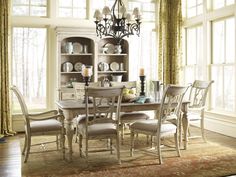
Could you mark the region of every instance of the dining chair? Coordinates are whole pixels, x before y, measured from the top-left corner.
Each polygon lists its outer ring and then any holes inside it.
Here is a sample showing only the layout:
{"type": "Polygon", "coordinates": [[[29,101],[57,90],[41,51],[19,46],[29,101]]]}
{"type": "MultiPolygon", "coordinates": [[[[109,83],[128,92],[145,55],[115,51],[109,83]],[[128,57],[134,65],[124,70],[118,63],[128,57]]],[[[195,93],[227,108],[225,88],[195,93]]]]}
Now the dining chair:
{"type": "MultiPolygon", "coordinates": [[[[85,102],[85,83],[81,82],[73,82],[72,84],[74,89],[75,99],[78,100],[84,100],[85,102]]],[[[86,115],[84,114],[78,114],[74,119],[73,121],[75,126],[75,141],[77,144],[78,140],[78,128],[79,124],[84,122],[86,118],[86,115]]],[[[92,87],[99,87],[100,85],[100,83],[98,82],[91,82],[88,84],[92,87]]],[[[90,119],[94,118],[93,117],[93,115],[89,115],[90,119]]]]}
{"type": "Polygon", "coordinates": [[[85,103],[86,119],[82,123],[78,124],[79,148],[80,154],[84,154],[82,145],[83,138],[85,141],[85,157],[88,158],[88,145],[89,140],[99,139],[110,139],[110,147],[109,149],[112,154],[112,139],[116,139],[116,144],[117,156],[119,164],[121,163],[120,156],[120,142],[119,131],[120,111],[120,107],[123,91],[123,87],[85,87],[85,103]],[[89,98],[91,98],[93,102],[92,104],[89,104],[88,101],[89,98]],[[91,114],[93,116],[91,119],[91,114]]]}
{"type": "MultiPolygon", "coordinates": [[[[214,81],[209,81],[195,80],[191,87],[190,91],[189,98],[190,103],[188,107],[187,120],[188,118],[189,123],[198,121],[199,122],[200,120],[201,136],[206,143],[206,138],[204,130],[205,130],[204,125],[204,117],[206,102],[207,94],[212,83],[214,83],[214,81]]],[[[189,138],[193,138],[198,137],[200,136],[191,136],[191,134],[189,138]]],[[[188,130],[189,134],[190,134],[189,128],[188,130]]]]}
{"type": "MultiPolygon", "coordinates": [[[[122,112],[120,117],[121,133],[121,141],[122,145],[124,141],[125,129],[125,125],[129,125],[135,122],[136,121],[142,120],[146,120],[150,118],[149,115],[143,112],[140,112],[137,111],[133,112],[122,112]]],[[[133,89],[134,87],[136,93],[133,94],[135,94],[135,97],[137,92],[138,92],[137,83],[136,81],[129,81],[127,82],[111,82],[112,86],[123,86],[128,89],[133,89]]],[[[125,96],[126,95],[123,95],[123,99],[125,96]]]]}
{"type": "Polygon", "coordinates": [[[175,146],[178,156],[180,156],[179,141],[178,142],[179,134],[178,136],[180,126],[181,114],[181,109],[183,97],[188,87],[172,85],[167,85],[162,97],[160,108],[158,111],[158,114],[157,119],[153,119],[138,121],[134,122],[130,127],[131,133],[131,145],[130,152],[131,156],[133,156],[134,144],[134,134],[139,133],[152,136],[152,137],[156,137],[155,140],[157,151],[159,158],[159,163],[162,164],[161,145],[161,138],[172,135],[174,135],[175,142],[175,146]]]}
{"type": "Polygon", "coordinates": [[[64,144],[65,138],[64,123],[64,119],[63,115],[58,112],[57,110],[53,110],[45,112],[32,114],[29,113],[23,96],[16,86],[12,86],[11,89],[16,96],[20,104],[21,109],[23,114],[25,126],[25,139],[23,148],[22,155],[25,155],[24,162],[25,164],[27,161],[30,153],[31,146],[40,145],[48,143],[52,143],[50,142],[44,142],[36,144],[31,144],[31,139],[33,136],[50,135],[55,135],[56,137],[56,141],[57,150],[59,150],[59,142],[60,144],[61,152],[62,150],[63,160],[65,157],[65,151],[64,144]]]}

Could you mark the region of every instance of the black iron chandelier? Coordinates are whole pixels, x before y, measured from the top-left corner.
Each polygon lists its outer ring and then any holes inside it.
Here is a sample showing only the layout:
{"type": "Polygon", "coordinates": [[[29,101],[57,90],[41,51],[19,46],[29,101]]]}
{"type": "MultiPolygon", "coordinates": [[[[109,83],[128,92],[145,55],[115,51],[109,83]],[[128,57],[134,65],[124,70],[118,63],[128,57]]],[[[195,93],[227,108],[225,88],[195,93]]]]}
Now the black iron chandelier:
{"type": "Polygon", "coordinates": [[[121,40],[125,37],[129,37],[130,35],[134,35],[135,33],[139,36],[140,32],[141,16],[140,12],[138,8],[134,8],[132,16],[133,14],[134,18],[134,21],[132,21],[132,17],[130,13],[126,13],[126,9],[122,1],[123,0],[115,0],[115,2],[111,9],[107,6],[103,7],[102,13],[98,10],[95,11],[94,15],[96,27],[96,31],[97,35],[101,38],[104,36],[107,37],[111,37],[115,39],[117,43],[117,45],[120,45],[121,40]]]}

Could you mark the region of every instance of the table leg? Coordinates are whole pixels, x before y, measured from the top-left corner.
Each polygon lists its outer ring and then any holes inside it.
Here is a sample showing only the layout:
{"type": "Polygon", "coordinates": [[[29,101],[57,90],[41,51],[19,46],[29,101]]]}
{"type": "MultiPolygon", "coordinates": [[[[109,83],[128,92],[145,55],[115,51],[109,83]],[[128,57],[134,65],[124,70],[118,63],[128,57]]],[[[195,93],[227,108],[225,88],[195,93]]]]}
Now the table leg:
{"type": "Polygon", "coordinates": [[[63,113],[65,118],[65,123],[66,133],[68,144],[68,148],[69,152],[68,157],[68,161],[71,162],[72,160],[72,151],[73,153],[72,146],[72,141],[74,132],[72,118],[73,120],[73,115],[70,111],[64,110],[63,109],[63,113]]]}
{"type": "Polygon", "coordinates": [[[183,110],[182,108],[183,113],[182,122],[183,127],[184,141],[184,147],[185,151],[187,149],[188,141],[188,134],[189,122],[187,116],[187,105],[183,105],[183,110]]]}

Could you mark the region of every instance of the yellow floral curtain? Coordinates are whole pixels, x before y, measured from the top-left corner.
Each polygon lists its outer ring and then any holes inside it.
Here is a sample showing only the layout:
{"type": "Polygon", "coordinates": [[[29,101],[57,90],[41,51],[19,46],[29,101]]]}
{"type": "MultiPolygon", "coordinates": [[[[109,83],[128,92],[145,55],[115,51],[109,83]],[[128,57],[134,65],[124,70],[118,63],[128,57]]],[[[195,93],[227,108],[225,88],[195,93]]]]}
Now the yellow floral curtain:
{"type": "Polygon", "coordinates": [[[165,84],[179,84],[179,81],[181,65],[182,60],[181,59],[182,52],[181,48],[182,28],[182,17],[181,4],[181,0],[158,0],[158,43],[159,47],[158,64],[158,78],[165,84]]]}
{"type": "Polygon", "coordinates": [[[9,28],[8,24],[9,20],[9,6],[10,0],[0,0],[0,51],[0,81],[1,79],[0,86],[0,134],[1,138],[4,135],[11,134],[11,122],[10,111],[9,90],[9,68],[8,64],[9,60],[8,39],[9,37],[8,32],[9,28]]]}

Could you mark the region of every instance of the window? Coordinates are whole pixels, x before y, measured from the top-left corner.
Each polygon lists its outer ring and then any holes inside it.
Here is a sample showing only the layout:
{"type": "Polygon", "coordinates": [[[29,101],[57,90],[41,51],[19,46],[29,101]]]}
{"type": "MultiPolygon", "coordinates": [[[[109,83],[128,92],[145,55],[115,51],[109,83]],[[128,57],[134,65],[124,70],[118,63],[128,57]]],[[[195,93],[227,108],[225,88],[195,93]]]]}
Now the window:
{"type": "Polygon", "coordinates": [[[212,109],[219,110],[233,112],[235,109],[235,39],[235,22],[234,18],[229,18],[224,20],[218,21],[214,21],[212,24],[212,32],[213,30],[212,39],[212,54],[211,73],[212,79],[216,82],[213,84],[212,95],[212,109]]]}
{"type": "Polygon", "coordinates": [[[203,0],[187,0],[183,1],[183,12],[188,13],[183,15],[186,16],[188,18],[195,17],[193,16],[201,15],[203,12],[203,0]]]}
{"type": "Polygon", "coordinates": [[[12,12],[13,16],[47,16],[47,1],[45,0],[12,0],[12,12]]]}
{"type": "Polygon", "coordinates": [[[212,0],[212,3],[213,9],[217,9],[230,5],[234,4],[234,0],[212,0]]]}
{"type": "Polygon", "coordinates": [[[203,42],[202,38],[203,38],[202,26],[197,26],[195,27],[187,28],[186,31],[186,57],[184,71],[185,69],[185,82],[186,84],[191,83],[196,79],[203,79],[203,71],[201,67],[202,67],[203,59],[203,42]]]}
{"type": "MultiPolygon", "coordinates": [[[[33,110],[38,109],[45,109],[47,105],[46,104],[46,68],[47,52],[46,54],[47,48],[47,34],[46,36],[47,30],[44,28],[35,28],[13,27],[13,46],[12,50],[13,54],[12,59],[12,83],[18,87],[23,94],[29,109],[33,110]]],[[[14,105],[13,106],[13,110],[16,111],[20,109],[19,105],[17,101],[13,101],[14,105]]]]}
{"type": "Polygon", "coordinates": [[[59,0],[59,17],[71,17],[75,18],[86,19],[86,5],[87,1],[85,0],[59,0]]]}
{"type": "Polygon", "coordinates": [[[155,12],[155,2],[150,0],[149,1],[145,0],[146,1],[142,0],[143,1],[137,0],[129,0],[128,3],[128,9],[129,13],[133,14],[132,13],[134,8],[138,7],[140,9],[142,17],[142,21],[146,21],[155,22],[156,15],[155,12]]]}

